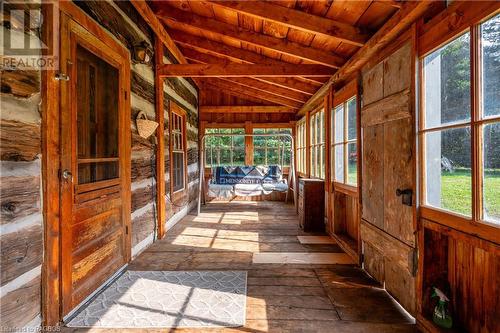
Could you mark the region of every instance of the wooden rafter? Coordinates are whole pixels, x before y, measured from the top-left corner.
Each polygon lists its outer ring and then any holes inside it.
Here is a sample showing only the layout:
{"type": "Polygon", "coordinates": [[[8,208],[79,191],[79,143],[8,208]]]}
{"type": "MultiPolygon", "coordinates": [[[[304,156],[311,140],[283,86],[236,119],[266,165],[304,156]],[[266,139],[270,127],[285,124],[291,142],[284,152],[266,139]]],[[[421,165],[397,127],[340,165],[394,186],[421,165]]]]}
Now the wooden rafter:
{"type": "Polygon", "coordinates": [[[374,35],[365,45],[354,54],[349,61],[330,78],[328,82],[323,85],[302,107],[299,111],[298,116],[303,115],[312,110],[323,98],[328,92],[331,86],[343,81],[360,69],[378,52],[396,38],[400,33],[406,29],[417,19],[429,9],[434,3],[434,1],[410,1],[403,4],[401,9],[392,16],[374,35]]]}
{"type": "Polygon", "coordinates": [[[225,79],[206,79],[201,82],[203,88],[214,89],[227,93],[231,94],[237,97],[243,96],[243,97],[247,96],[253,99],[257,98],[258,99],[269,102],[284,106],[287,106],[292,108],[297,109],[301,107],[303,103],[282,97],[266,92],[252,88],[244,86],[239,85],[225,79]]]}
{"type": "Polygon", "coordinates": [[[303,103],[304,103],[308,100],[310,96],[302,94],[298,92],[289,90],[284,88],[275,86],[252,78],[231,78],[226,80],[232,82],[233,82],[243,86],[256,89],[265,92],[286,98],[303,103]]]}
{"type": "Polygon", "coordinates": [[[229,63],[227,64],[170,64],[162,65],[158,71],[161,77],[291,77],[303,75],[321,77],[327,77],[333,75],[335,71],[333,69],[322,66],[305,64],[288,64],[279,66],[273,65],[249,64],[241,64],[229,63]]]}
{"type": "Polygon", "coordinates": [[[201,105],[200,108],[200,113],[295,113],[296,111],[295,109],[285,106],[261,106],[257,105],[249,106],[234,106],[230,105],[216,106],[205,106],[201,105]]]}
{"type": "MultiPolygon", "coordinates": [[[[286,64],[286,62],[264,56],[254,52],[226,45],[227,44],[219,43],[197,36],[188,34],[184,32],[175,30],[170,30],[169,33],[173,40],[177,43],[185,47],[196,50],[199,52],[224,58],[234,62],[254,64],[264,64],[277,65],[286,64]]],[[[297,89],[301,91],[314,92],[324,83],[316,78],[304,78],[300,77],[292,80],[297,81],[297,89]]]]}
{"type": "Polygon", "coordinates": [[[163,25],[149,6],[144,0],[132,0],[131,3],[142,17],[149,25],[153,31],[158,37],[165,45],[170,52],[176,59],[180,63],[188,63],[176,45],[167,32],[163,25]]]}
{"type": "Polygon", "coordinates": [[[210,1],[211,4],[225,8],[260,19],[262,19],[304,32],[315,34],[329,38],[334,38],[342,42],[358,46],[362,46],[369,38],[369,34],[361,29],[342,22],[304,12],[290,8],[263,1],[218,1],[210,1]]]}
{"type": "Polygon", "coordinates": [[[220,36],[224,36],[238,42],[244,42],[252,45],[284,54],[314,63],[334,68],[340,68],[345,62],[345,58],[326,51],[309,47],[301,44],[244,29],[240,27],[205,17],[194,15],[193,13],[187,12],[163,5],[156,13],[166,24],[176,27],[181,26],[198,29],[204,31],[209,31],[220,36]]]}
{"type": "MultiPolygon", "coordinates": [[[[311,86],[311,90],[304,92],[289,85],[295,83],[289,78],[264,78],[259,78],[251,79],[252,82],[261,81],[261,82],[266,84],[266,90],[273,89],[279,92],[281,91],[286,94],[292,96],[296,96],[302,100],[302,98],[306,97],[312,95],[316,91],[317,87],[311,86]],[[273,87],[269,86],[273,84],[273,87]]],[[[186,48],[180,47],[181,50],[187,59],[194,63],[215,64],[226,64],[228,63],[227,59],[222,58],[218,57],[212,55],[199,52],[193,49],[186,48]]]]}

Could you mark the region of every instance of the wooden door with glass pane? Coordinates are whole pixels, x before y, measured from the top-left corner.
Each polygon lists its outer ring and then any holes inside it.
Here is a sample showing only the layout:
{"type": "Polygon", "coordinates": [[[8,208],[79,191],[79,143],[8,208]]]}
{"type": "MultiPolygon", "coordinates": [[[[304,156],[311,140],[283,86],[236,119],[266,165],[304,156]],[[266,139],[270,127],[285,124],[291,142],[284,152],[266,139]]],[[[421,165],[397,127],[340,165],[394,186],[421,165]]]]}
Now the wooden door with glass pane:
{"type": "Polygon", "coordinates": [[[130,256],[128,228],[130,216],[130,154],[128,149],[130,125],[127,115],[127,97],[129,92],[127,60],[110,45],[106,45],[91,33],[64,15],[61,19],[61,71],[69,76],[69,81],[61,81],[61,204],[62,306],[63,316],[67,314],[96,290],[115,273],[128,262],[130,256]]]}

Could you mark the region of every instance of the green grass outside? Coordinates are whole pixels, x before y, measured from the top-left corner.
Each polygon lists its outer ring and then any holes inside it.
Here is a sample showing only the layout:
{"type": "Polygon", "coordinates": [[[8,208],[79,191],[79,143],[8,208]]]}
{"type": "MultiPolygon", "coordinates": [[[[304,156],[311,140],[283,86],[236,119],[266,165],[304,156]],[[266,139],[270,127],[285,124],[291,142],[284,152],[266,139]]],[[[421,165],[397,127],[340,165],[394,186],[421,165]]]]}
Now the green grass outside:
{"type": "MultiPolygon", "coordinates": [[[[470,170],[456,170],[452,173],[448,172],[442,172],[441,183],[441,202],[442,208],[455,212],[469,216],[471,215],[471,205],[472,201],[471,186],[471,177],[470,170]]],[[[486,171],[484,181],[484,206],[489,216],[500,220],[500,171],[486,171]]]]}
{"type": "MultiPolygon", "coordinates": [[[[456,169],[453,173],[443,171],[441,179],[441,208],[465,215],[470,216],[472,207],[471,180],[471,171],[466,169],[456,169]]],[[[485,172],[484,185],[484,207],[489,217],[500,221],[500,170],[489,170],[485,172]]],[[[348,178],[351,182],[355,182],[357,171],[355,166],[349,169],[348,174],[348,178]]]]}

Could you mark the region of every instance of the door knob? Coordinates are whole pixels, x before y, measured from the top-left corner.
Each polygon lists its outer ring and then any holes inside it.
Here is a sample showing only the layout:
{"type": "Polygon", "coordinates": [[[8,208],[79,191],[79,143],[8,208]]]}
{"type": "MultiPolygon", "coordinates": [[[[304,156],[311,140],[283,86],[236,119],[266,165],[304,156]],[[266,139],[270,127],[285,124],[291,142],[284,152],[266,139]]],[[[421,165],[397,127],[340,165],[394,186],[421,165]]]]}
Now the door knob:
{"type": "Polygon", "coordinates": [[[68,181],[72,182],[73,180],[73,176],[71,172],[69,170],[65,169],[62,173],[62,178],[66,180],[67,181],[68,181]]]}

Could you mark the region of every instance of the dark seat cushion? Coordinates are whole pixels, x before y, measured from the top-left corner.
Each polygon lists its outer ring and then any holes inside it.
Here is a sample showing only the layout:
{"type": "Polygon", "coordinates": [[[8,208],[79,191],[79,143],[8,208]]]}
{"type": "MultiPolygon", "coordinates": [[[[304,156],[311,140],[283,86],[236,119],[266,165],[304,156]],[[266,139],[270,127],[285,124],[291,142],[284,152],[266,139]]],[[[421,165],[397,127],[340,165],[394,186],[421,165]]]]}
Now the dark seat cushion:
{"type": "Polygon", "coordinates": [[[272,165],[268,166],[221,166],[213,167],[212,172],[213,177],[212,183],[223,185],[246,184],[251,184],[274,183],[280,182],[282,178],[282,172],[280,166],[276,165],[272,165]]]}

